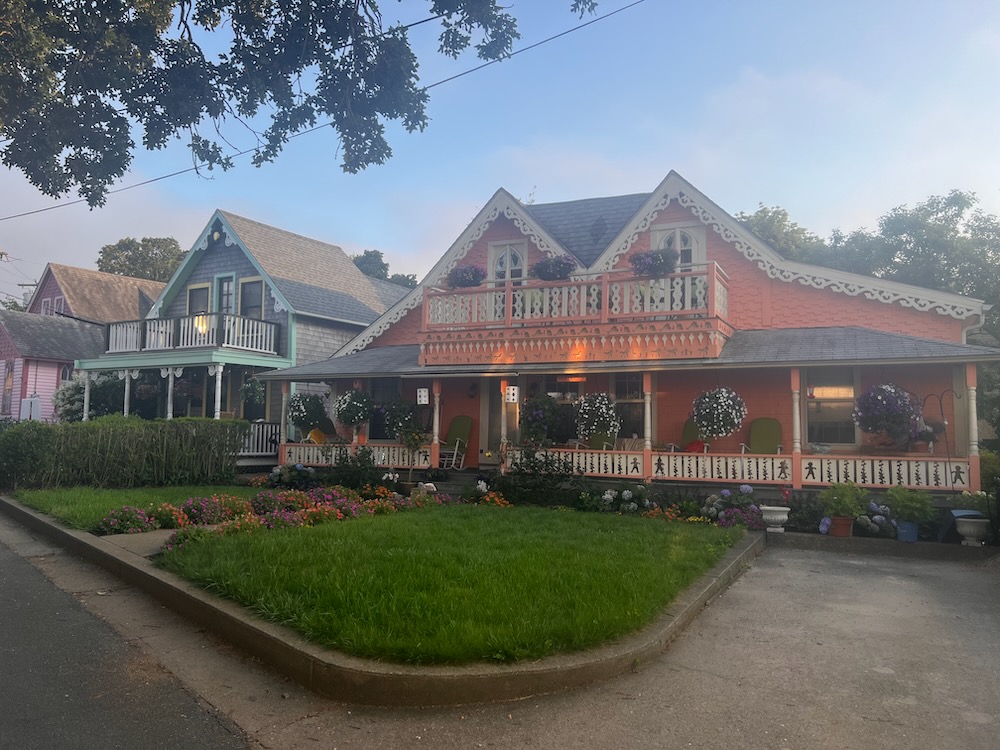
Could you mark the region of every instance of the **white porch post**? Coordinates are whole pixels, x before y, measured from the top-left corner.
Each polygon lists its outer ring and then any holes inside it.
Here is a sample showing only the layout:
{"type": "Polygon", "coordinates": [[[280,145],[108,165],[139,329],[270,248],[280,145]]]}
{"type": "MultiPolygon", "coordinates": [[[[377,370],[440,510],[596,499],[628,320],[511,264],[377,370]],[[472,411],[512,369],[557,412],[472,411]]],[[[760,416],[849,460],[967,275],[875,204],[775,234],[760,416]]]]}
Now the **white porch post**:
{"type": "Polygon", "coordinates": [[[652,393],[647,389],[643,393],[644,403],[644,450],[648,451],[652,449],[652,442],[651,438],[652,430],[652,393]]]}
{"type": "Polygon", "coordinates": [[[801,453],[802,449],[801,428],[800,392],[800,373],[798,368],[793,368],[792,381],[792,426],[793,430],[792,441],[792,453],[801,453]]]}
{"type": "Polygon", "coordinates": [[[168,387],[166,412],[166,419],[170,421],[173,417],[173,406],[174,384],[175,376],[179,376],[183,373],[183,368],[177,368],[169,367],[160,369],[161,377],[168,377],[168,387]]]}
{"type": "Polygon", "coordinates": [[[968,436],[969,441],[968,452],[969,456],[979,456],[979,444],[977,406],[977,388],[974,380],[967,388],[968,416],[969,425],[968,436]]]}
{"type": "Polygon", "coordinates": [[[209,365],[207,374],[215,376],[215,387],[214,410],[214,414],[213,418],[217,420],[221,418],[222,379],[225,365],[221,363],[216,365],[209,365]]]}
{"type": "Polygon", "coordinates": [[[83,408],[82,421],[89,421],[90,394],[91,382],[90,371],[84,371],[84,395],[83,408]]]}
{"type": "Polygon", "coordinates": [[[126,369],[118,371],[118,377],[124,381],[124,392],[123,415],[128,416],[130,412],[130,380],[138,379],[139,370],[130,370],[126,369]]]}

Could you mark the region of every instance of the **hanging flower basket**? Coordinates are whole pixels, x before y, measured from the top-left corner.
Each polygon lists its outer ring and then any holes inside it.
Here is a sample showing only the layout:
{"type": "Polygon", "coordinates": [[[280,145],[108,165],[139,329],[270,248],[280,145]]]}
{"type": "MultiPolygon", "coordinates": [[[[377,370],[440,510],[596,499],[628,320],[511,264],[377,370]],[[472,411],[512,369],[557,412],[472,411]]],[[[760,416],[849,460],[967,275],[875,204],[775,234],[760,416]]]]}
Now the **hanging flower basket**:
{"type": "Polygon", "coordinates": [[[315,428],[326,415],[326,411],[323,397],[314,393],[296,393],[291,396],[288,405],[288,415],[291,422],[300,429],[307,432],[315,428]]]}
{"type": "Polygon", "coordinates": [[[856,398],[852,418],[855,424],[864,432],[874,434],[884,433],[890,442],[895,443],[908,439],[919,432],[922,416],[920,406],[908,392],[892,383],[872,385],[856,398]]]}
{"type": "Polygon", "coordinates": [[[577,403],[576,407],[577,411],[576,418],[578,438],[584,441],[595,435],[606,435],[613,440],[620,430],[621,423],[610,395],[606,393],[596,393],[584,396],[577,403]]]}
{"type": "Polygon", "coordinates": [[[634,272],[638,276],[662,276],[670,274],[675,270],[678,260],[678,253],[674,250],[656,250],[651,251],[635,253],[629,259],[634,272]]]}
{"type": "Polygon", "coordinates": [[[747,415],[746,405],[741,397],[731,388],[721,387],[701,394],[694,400],[691,416],[698,430],[699,437],[704,439],[708,437],[721,438],[730,435],[739,429],[747,415]]]}
{"type": "Polygon", "coordinates": [[[479,286],[485,279],[487,275],[486,269],[480,265],[472,264],[463,264],[457,266],[450,271],[447,276],[447,281],[450,287],[455,288],[463,288],[479,286]]]}
{"type": "Polygon", "coordinates": [[[240,390],[241,399],[245,402],[255,404],[263,404],[265,401],[265,388],[264,383],[255,377],[250,377],[245,381],[240,390]]]}
{"type": "Polygon", "coordinates": [[[531,275],[539,279],[548,281],[563,280],[567,279],[572,272],[577,268],[577,264],[568,256],[562,255],[561,256],[549,257],[540,260],[531,266],[530,271],[531,275]]]}
{"type": "Polygon", "coordinates": [[[339,396],[334,403],[335,419],[342,424],[352,427],[356,427],[369,420],[373,410],[373,403],[368,394],[358,390],[350,390],[339,396]]]}

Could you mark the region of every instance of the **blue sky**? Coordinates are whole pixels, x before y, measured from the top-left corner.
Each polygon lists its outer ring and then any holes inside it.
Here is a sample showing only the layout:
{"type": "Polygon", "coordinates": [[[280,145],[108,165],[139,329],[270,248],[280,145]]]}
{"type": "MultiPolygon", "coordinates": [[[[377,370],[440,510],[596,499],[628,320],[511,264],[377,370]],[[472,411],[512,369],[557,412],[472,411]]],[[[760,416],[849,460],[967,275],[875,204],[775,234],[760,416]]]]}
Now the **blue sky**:
{"type": "MultiPolygon", "coordinates": [[[[110,197],[105,207],[91,211],[81,204],[0,223],[0,247],[10,258],[0,265],[0,294],[20,294],[18,284],[35,280],[49,261],[94,268],[100,247],[126,236],[175,236],[187,250],[217,207],[338,245],[351,254],[370,248],[383,251],[392,271],[423,275],[500,186],[524,201],[548,202],[649,191],[673,168],[730,213],[755,210],[759,203],[784,206],[794,221],[825,237],[834,229],[872,228],[887,210],[957,188],[976,192],[984,210],[1000,215],[1000,2],[953,0],[947,3],[845,0],[834,4],[791,2],[646,2],[529,52],[431,90],[428,130],[413,135],[390,125],[393,160],[355,176],[340,171],[334,134],[325,130],[294,139],[276,163],[255,169],[244,156],[234,170],[205,178],[187,174],[110,197]]],[[[580,24],[565,0],[521,0],[510,7],[519,20],[523,47],[580,24]]],[[[427,24],[410,37],[421,60],[421,81],[429,84],[477,64],[471,53],[456,62],[437,56],[434,31],[427,24]]],[[[53,205],[17,174],[0,170],[0,217],[53,205]]],[[[138,152],[127,185],[191,166],[181,143],[159,152],[138,152]]],[[[427,15],[424,1],[382,2],[386,22],[409,22],[427,15]]],[[[598,16],[630,4],[629,0],[599,0],[598,16]]],[[[235,127],[227,132],[240,147],[252,142],[235,127]]]]}

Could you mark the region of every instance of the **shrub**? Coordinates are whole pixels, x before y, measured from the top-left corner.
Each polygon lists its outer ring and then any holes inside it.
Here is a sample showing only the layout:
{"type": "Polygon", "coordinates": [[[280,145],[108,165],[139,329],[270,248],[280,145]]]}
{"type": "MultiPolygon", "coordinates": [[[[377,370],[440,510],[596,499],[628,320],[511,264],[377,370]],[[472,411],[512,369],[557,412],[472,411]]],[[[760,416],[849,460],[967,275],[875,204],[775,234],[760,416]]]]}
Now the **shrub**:
{"type": "Polygon", "coordinates": [[[927,491],[906,488],[900,484],[889,489],[885,496],[893,517],[898,520],[910,522],[921,523],[931,520],[935,514],[932,497],[927,491]]]}
{"type": "Polygon", "coordinates": [[[367,447],[360,447],[355,454],[351,454],[345,449],[341,448],[335,465],[318,469],[315,475],[318,486],[339,486],[348,487],[356,490],[368,484],[377,484],[384,473],[383,469],[375,464],[374,456],[372,450],[367,447]]]}
{"type": "Polygon", "coordinates": [[[234,515],[227,509],[223,500],[216,496],[201,498],[190,498],[181,505],[180,509],[187,517],[192,525],[212,525],[221,523],[234,515]]]}
{"type": "Polygon", "coordinates": [[[149,513],[158,525],[159,528],[170,529],[177,529],[182,528],[190,524],[189,518],[181,509],[170,503],[163,503],[158,506],[154,507],[149,513]]]}
{"type": "Polygon", "coordinates": [[[500,492],[506,500],[514,504],[573,505],[577,503],[581,493],[589,488],[588,480],[576,472],[571,461],[549,453],[526,450],[512,460],[506,473],[486,477],[488,488],[500,492]]]}
{"type": "Polygon", "coordinates": [[[986,449],[980,450],[980,477],[982,490],[988,494],[996,496],[998,489],[1000,489],[1000,454],[995,451],[986,449]]]}
{"type": "Polygon", "coordinates": [[[33,421],[15,423],[7,422],[0,431],[0,486],[15,489],[20,486],[39,486],[45,484],[45,473],[52,467],[56,454],[54,450],[54,427],[33,421]]]}
{"type": "Polygon", "coordinates": [[[305,490],[319,485],[315,469],[301,464],[284,464],[274,468],[268,477],[268,482],[271,487],[305,490]]]}

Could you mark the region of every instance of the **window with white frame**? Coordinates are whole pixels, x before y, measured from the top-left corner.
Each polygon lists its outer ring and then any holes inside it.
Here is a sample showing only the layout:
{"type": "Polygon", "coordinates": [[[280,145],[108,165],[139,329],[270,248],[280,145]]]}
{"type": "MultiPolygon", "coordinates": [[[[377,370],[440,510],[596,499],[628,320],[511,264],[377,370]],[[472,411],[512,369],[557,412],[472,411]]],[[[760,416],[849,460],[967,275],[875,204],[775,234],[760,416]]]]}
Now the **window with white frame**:
{"type": "Polygon", "coordinates": [[[73,380],[74,372],[74,368],[73,364],[63,364],[60,369],[60,386],[67,384],[73,380]]]}
{"type": "Polygon", "coordinates": [[[832,367],[830,368],[812,368],[806,371],[806,387],[805,410],[807,439],[810,444],[855,445],[857,441],[857,430],[852,418],[856,388],[856,374],[854,368],[846,367],[832,367]]]}
{"type": "Polygon", "coordinates": [[[64,311],[64,297],[60,296],[56,296],[53,301],[53,309],[55,315],[62,315],[64,311]]]}
{"type": "Polygon", "coordinates": [[[43,298],[41,301],[41,315],[48,316],[52,315],[52,302],[51,298],[43,298]]]}
{"type": "Polygon", "coordinates": [[[490,272],[490,281],[497,283],[502,283],[508,280],[519,282],[525,275],[526,248],[524,242],[506,242],[502,243],[491,243],[489,247],[490,272]]]}
{"type": "Polygon", "coordinates": [[[705,243],[705,227],[700,225],[663,225],[652,228],[651,233],[651,247],[655,250],[675,250],[678,254],[678,265],[702,264],[706,262],[705,243]]]}

